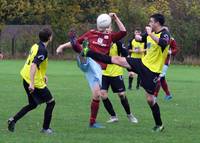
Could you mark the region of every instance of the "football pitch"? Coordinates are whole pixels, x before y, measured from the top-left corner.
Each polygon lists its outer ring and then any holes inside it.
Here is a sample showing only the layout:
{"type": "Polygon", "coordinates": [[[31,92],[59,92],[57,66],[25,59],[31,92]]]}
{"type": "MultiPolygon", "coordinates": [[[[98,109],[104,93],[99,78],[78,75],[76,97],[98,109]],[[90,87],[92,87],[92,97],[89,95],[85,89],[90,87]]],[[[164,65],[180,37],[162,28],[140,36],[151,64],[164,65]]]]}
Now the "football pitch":
{"type": "MultiPolygon", "coordinates": [[[[139,124],[134,124],[129,122],[119,100],[118,96],[109,91],[109,97],[119,118],[119,122],[111,124],[107,123],[109,116],[101,103],[97,121],[105,126],[105,129],[92,129],[88,127],[90,108],[91,93],[83,74],[77,67],[75,61],[49,61],[49,67],[47,73],[49,80],[48,86],[56,100],[56,104],[53,116],[51,127],[55,132],[51,135],[45,135],[40,133],[43,121],[43,115],[45,104],[39,106],[19,121],[17,122],[15,132],[11,133],[7,131],[7,119],[14,114],[23,106],[27,104],[27,99],[22,84],[22,80],[19,73],[24,63],[24,60],[5,60],[0,62],[0,143],[199,143],[200,137],[200,67],[196,66],[170,65],[167,75],[167,80],[173,96],[172,101],[164,101],[162,89],[159,95],[158,100],[160,107],[162,119],[165,127],[164,131],[160,133],[156,133],[151,131],[154,124],[150,109],[147,105],[143,89],[137,90],[134,88],[130,91],[127,90],[127,95],[131,109],[139,120],[139,124]]],[[[127,86],[128,79],[126,70],[125,70],[124,79],[127,86]]],[[[135,88],[135,78],[133,85],[135,88]]]]}

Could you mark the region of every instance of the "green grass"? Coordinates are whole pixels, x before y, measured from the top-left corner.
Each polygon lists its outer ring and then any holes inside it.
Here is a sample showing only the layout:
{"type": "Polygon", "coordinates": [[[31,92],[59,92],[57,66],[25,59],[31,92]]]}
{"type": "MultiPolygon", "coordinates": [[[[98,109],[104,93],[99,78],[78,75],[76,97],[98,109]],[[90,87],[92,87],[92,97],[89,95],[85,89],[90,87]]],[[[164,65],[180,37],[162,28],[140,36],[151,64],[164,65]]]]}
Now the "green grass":
{"type": "MultiPolygon", "coordinates": [[[[135,114],[139,120],[139,124],[131,124],[127,119],[124,111],[117,96],[110,92],[109,96],[111,100],[119,118],[119,122],[115,124],[107,124],[106,121],[109,117],[101,102],[101,104],[98,116],[98,121],[107,127],[104,129],[92,129],[88,128],[88,124],[91,94],[86,81],[83,75],[77,67],[75,62],[71,61],[66,62],[62,61],[49,61],[48,75],[49,77],[49,87],[56,100],[56,106],[53,114],[52,127],[56,133],[50,136],[44,135],[39,132],[41,128],[43,120],[43,114],[45,105],[41,105],[35,110],[31,112],[17,123],[15,133],[11,133],[7,131],[7,119],[14,114],[23,106],[28,102],[22,85],[22,81],[19,72],[25,61],[13,60],[9,60],[7,61],[0,61],[0,143],[199,143],[200,127],[200,79],[199,75],[200,67],[174,65],[170,66],[167,77],[170,88],[174,96],[173,100],[168,102],[163,100],[163,93],[161,90],[158,100],[160,106],[162,117],[165,127],[165,131],[161,133],[154,133],[150,131],[154,124],[150,110],[146,102],[144,92],[141,88],[139,91],[134,90],[126,92],[130,103],[131,109],[135,114]]],[[[127,84],[127,73],[125,76],[125,81],[127,84]]]]}

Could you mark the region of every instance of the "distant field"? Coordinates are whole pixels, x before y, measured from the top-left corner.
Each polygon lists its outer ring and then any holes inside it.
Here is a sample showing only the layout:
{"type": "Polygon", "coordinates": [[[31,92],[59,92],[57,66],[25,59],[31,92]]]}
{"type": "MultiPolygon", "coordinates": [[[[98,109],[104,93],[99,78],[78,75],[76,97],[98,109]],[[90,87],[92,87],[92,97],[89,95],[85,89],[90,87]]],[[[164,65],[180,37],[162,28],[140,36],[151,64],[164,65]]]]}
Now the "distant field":
{"type": "MultiPolygon", "coordinates": [[[[52,127],[55,132],[54,134],[50,136],[44,135],[39,132],[42,126],[43,118],[44,105],[39,106],[38,109],[31,112],[16,124],[16,133],[11,133],[7,131],[7,119],[18,111],[23,106],[28,103],[22,84],[21,78],[19,72],[25,61],[17,60],[8,60],[6,61],[0,61],[0,143],[199,143],[200,141],[200,67],[175,65],[171,65],[167,75],[167,79],[172,93],[174,97],[173,100],[168,102],[163,100],[163,93],[161,90],[158,100],[160,106],[162,117],[165,127],[165,131],[161,133],[153,133],[151,130],[154,124],[150,110],[146,102],[143,89],[138,90],[127,91],[127,95],[132,109],[139,120],[139,124],[131,124],[127,119],[124,111],[117,96],[110,92],[109,96],[113,104],[119,118],[119,123],[107,124],[106,121],[109,117],[102,104],[98,116],[98,121],[107,127],[104,129],[92,129],[88,128],[88,124],[91,94],[86,81],[82,73],[76,66],[76,62],[72,61],[49,61],[48,75],[49,79],[49,87],[56,100],[55,110],[53,114],[52,127]]],[[[127,73],[125,76],[125,81],[127,84],[127,73]]]]}

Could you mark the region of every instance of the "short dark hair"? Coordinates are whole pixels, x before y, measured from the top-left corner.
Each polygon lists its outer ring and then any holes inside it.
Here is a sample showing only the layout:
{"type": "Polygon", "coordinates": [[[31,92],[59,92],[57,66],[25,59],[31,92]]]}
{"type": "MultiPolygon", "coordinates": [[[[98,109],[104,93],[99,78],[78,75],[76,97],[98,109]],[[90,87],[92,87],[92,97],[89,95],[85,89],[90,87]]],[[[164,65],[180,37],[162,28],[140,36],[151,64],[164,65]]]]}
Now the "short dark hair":
{"type": "Polygon", "coordinates": [[[142,31],[140,27],[136,27],[134,31],[140,31],[141,32],[142,31]]]}
{"type": "Polygon", "coordinates": [[[52,31],[48,28],[43,28],[41,31],[40,29],[39,36],[40,41],[45,42],[47,42],[50,38],[52,34],[52,31]]]}
{"type": "Polygon", "coordinates": [[[159,22],[161,26],[163,26],[165,22],[165,18],[164,15],[157,13],[152,15],[149,17],[154,18],[155,22],[159,22]]]}

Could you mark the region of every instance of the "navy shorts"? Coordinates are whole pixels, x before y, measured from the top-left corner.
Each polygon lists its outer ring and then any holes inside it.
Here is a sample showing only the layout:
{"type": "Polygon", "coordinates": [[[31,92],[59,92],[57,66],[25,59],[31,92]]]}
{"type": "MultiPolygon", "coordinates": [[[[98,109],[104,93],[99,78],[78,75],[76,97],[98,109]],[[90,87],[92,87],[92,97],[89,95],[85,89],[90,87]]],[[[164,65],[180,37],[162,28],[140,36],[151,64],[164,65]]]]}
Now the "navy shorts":
{"type": "Polygon", "coordinates": [[[28,97],[29,104],[34,104],[38,105],[42,103],[43,103],[47,102],[46,103],[52,100],[53,98],[48,88],[47,87],[41,88],[43,89],[35,88],[33,92],[34,93],[30,93],[29,88],[28,90],[29,85],[24,79],[23,81],[23,85],[28,97]]]}
{"type": "Polygon", "coordinates": [[[126,58],[126,60],[129,64],[131,67],[131,71],[135,72],[136,73],[140,76],[141,80],[141,85],[145,90],[146,92],[150,94],[154,94],[156,88],[156,84],[159,76],[159,73],[155,73],[150,70],[142,63],[141,59],[137,59],[131,58],[127,57],[129,58],[126,58]]]}
{"type": "Polygon", "coordinates": [[[110,85],[111,87],[111,88],[113,92],[113,93],[117,93],[124,92],[125,90],[125,85],[123,79],[123,77],[121,76],[112,77],[103,75],[102,78],[102,85],[101,90],[106,90],[108,91],[110,85]]]}

